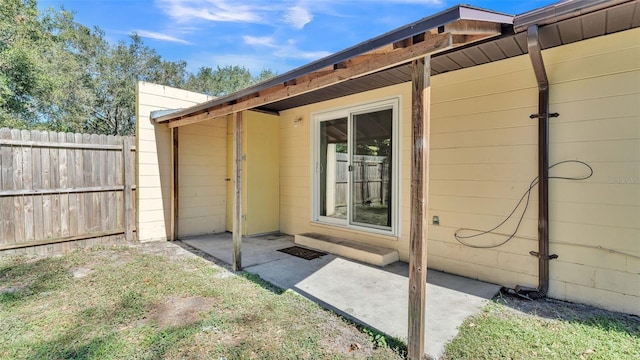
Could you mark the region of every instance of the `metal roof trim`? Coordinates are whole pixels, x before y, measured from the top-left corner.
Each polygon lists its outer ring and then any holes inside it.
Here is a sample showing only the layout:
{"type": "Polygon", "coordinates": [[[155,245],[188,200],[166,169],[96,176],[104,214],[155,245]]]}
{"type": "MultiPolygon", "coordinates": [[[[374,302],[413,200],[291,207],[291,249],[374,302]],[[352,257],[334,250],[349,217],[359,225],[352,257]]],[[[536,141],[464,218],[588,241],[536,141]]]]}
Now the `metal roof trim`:
{"type": "Polygon", "coordinates": [[[173,114],[184,109],[185,108],[179,108],[175,109],[159,110],[151,111],[151,119],[156,118],[161,116],[173,114]]]}
{"type": "Polygon", "coordinates": [[[534,25],[542,26],[555,23],[564,20],[611,7],[621,4],[633,1],[635,0],[565,0],[521,14],[517,15],[514,20],[514,29],[516,33],[526,31],[529,26],[534,25]]]}
{"type": "Polygon", "coordinates": [[[515,17],[512,15],[502,13],[471,6],[469,5],[459,5],[460,15],[460,19],[467,20],[484,21],[512,25],[515,17]]]}
{"type": "Polygon", "coordinates": [[[447,24],[459,20],[474,20],[509,24],[513,24],[513,16],[466,5],[458,5],[412,23],[403,26],[323,58],[297,68],[278,76],[231,94],[208,101],[173,113],[151,118],[157,123],[166,122],[185,116],[203,112],[210,108],[242,98],[296,78],[333,65],[370,51],[447,24]]]}

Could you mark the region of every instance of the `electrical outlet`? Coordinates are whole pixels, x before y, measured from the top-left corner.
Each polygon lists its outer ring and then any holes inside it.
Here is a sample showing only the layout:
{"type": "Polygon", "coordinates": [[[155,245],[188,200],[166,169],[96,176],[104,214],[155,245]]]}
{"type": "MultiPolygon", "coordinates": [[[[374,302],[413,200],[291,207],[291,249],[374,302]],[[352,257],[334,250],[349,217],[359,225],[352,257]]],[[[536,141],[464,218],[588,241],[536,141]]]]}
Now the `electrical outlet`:
{"type": "Polygon", "coordinates": [[[439,217],[437,216],[433,216],[432,220],[432,224],[438,226],[439,224],[439,217]]]}

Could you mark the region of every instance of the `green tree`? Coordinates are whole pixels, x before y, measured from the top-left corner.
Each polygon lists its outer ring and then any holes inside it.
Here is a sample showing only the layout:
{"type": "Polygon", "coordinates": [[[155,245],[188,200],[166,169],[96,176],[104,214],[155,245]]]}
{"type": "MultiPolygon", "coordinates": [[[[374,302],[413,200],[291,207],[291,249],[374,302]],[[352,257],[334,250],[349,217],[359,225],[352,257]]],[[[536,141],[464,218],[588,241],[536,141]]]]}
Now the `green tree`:
{"type": "Polygon", "coordinates": [[[267,80],[276,76],[278,74],[276,73],[270,69],[264,68],[258,75],[252,79],[252,83],[259,83],[267,80]]]}
{"type": "Polygon", "coordinates": [[[45,46],[46,40],[38,19],[38,14],[35,1],[7,0],[0,7],[0,124],[14,126],[31,126],[37,118],[36,107],[33,100],[47,95],[52,85],[48,78],[44,74],[44,69],[39,60],[40,58],[37,48],[45,46]]]}
{"type": "Polygon", "coordinates": [[[254,78],[246,68],[240,66],[203,67],[195,74],[189,74],[186,61],[166,61],[154,50],[145,45],[139,35],[133,34],[126,40],[111,45],[107,42],[103,31],[96,27],[92,29],[75,22],[73,13],[61,8],[57,10],[49,9],[39,14],[36,0],[0,0],[0,126],[123,135],[133,134],[135,130],[135,90],[137,81],[145,81],[202,92],[217,96],[225,95],[269,78],[276,74],[267,69],[254,78]]]}
{"type": "Polygon", "coordinates": [[[247,68],[235,65],[228,65],[222,67],[218,66],[215,70],[210,67],[201,67],[197,73],[189,75],[186,85],[186,89],[193,91],[200,92],[215,96],[223,96],[238,91],[247,87],[275,76],[275,73],[269,69],[263,69],[258,76],[254,77],[247,68]]]}
{"type": "Polygon", "coordinates": [[[42,99],[40,112],[47,121],[46,127],[53,130],[78,132],[86,130],[85,122],[94,114],[96,96],[95,91],[97,68],[95,59],[108,49],[108,44],[104,39],[104,33],[99,29],[92,30],[74,21],[73,14],[61,8],[59,12],[51,10],[46,11],[41,21],[46,33],[50,34],[57,45],[52,47],[44,54],[47,60],[45,64],[47,73],[51,76],[53,83],[52,91],[47,99],[42,99]]]}
{"type": "Polygon", "coordinates": [[[121,41],[116,45],[97,55],[97,75],[94,81],[94,87],[95,99],[93,116],[86,121],[86,131],[100,133],[119,135],[133,134],[135,130],[135,89],[137,81],[148,81],[176,87],[183,87],[186,74],[186,61],[172,62],[165,61],[152,49],[143,44],[142,40],[138,35],[132,34],[128,41],[121,41]]]}
{"type": "Polygon", "coordinates": [[[86,68],[77,56],[83,49],[76,40],[74,35],[82,32],[87,33],[88,29],[74,22],[71,14],[63,10],[59,12],[48,11],[41,18],[34,0],[4,0],[0,10],[0,80],[0,126],[27,128],[42,128],[55,130],[78,131],[82,129],[82,122],[89,114],[88,110],[92,102],[91,87],[86,68]]]}

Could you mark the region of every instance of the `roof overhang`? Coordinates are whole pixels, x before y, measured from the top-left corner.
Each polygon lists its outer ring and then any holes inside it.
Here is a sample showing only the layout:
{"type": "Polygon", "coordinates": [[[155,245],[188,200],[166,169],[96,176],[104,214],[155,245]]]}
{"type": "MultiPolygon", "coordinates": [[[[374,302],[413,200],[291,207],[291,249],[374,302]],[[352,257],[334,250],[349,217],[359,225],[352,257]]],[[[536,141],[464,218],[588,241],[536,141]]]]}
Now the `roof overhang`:
{"type": "Polygon", "coordinates": [[[489,38],[502,35],[505,28],[510,29],[513,22],[513,16],[464,5],[459,5],[404,26],[329,56],[237,92],[179,111],[152,118],[157,123],[169,122],[171,128],[227,115],[236,112],[256,108],[328,87],[333,85],[405,64],[414,59],[489,38]]]}
{"type": "Polygon", "coordinates": [[[337,53],[235,93],[175,112],[152,117],[156,123],[168,123],[172,127],[194,123],[250,109],[274,112],[411,81],[410,60],[431,54],[431,74],[434,75],[527,54],[526,30],[529,25],[540,25],[540,41],[543,49],[549,48],[640,26],[640,0],[574,0],[560,2],[513,17],[468,6],[460,5],[402,27],[337,53]]]}

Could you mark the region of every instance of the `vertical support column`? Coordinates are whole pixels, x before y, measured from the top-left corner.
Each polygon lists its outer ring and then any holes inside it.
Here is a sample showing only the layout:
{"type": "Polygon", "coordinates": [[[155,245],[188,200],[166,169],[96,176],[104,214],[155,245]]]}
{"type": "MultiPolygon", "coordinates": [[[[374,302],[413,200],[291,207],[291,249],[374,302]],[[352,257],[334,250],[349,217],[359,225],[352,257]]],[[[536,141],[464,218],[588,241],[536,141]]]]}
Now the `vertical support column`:
{"type": "Polygon", "coordinates": [[[242,150],[243,146],[242,141],[243,123],[242,112],[235,113],[234,144],[233,168],[234,178],[233,218],[233,230],[232,234],[233,240],[233,252],[232,259],[233,271],[239,271],[242,269],[241,262],[242,225],[242,165],[243,157],[242,150]]]}
{"type": "Polygon", "coordinates": [[[411,166],[411,214],[409,272],[408,337],[408,359],[422,359],[425,351],[425,336],[427,250],[428,182],[428,159],[430,127],[430,55],[426,57],[412,61],[412,141],[411,166]]]}
{"type": "Polygon", "coordinates": [[[172,131],[171,136],[172,141],[171,156],[171,196],[171,240],[174,241],[178,239],[179,199],[179,131],[179,127],[175,127],[170,130],[172,131]]]}
{"type": "Polygon", "coordinates": [[[135,163],[135,156],[131,149],[134,144],[134,140],[130,137],[123,137],[123,176],[123,186],[124,184],[123,193],[124,213],[125,241],[134,241],[134,235],[133,235],[136,219],[136,215],[134,209],[135,196],[133,194],[133,185],[135,181],[134,165],[135,163]]]}

